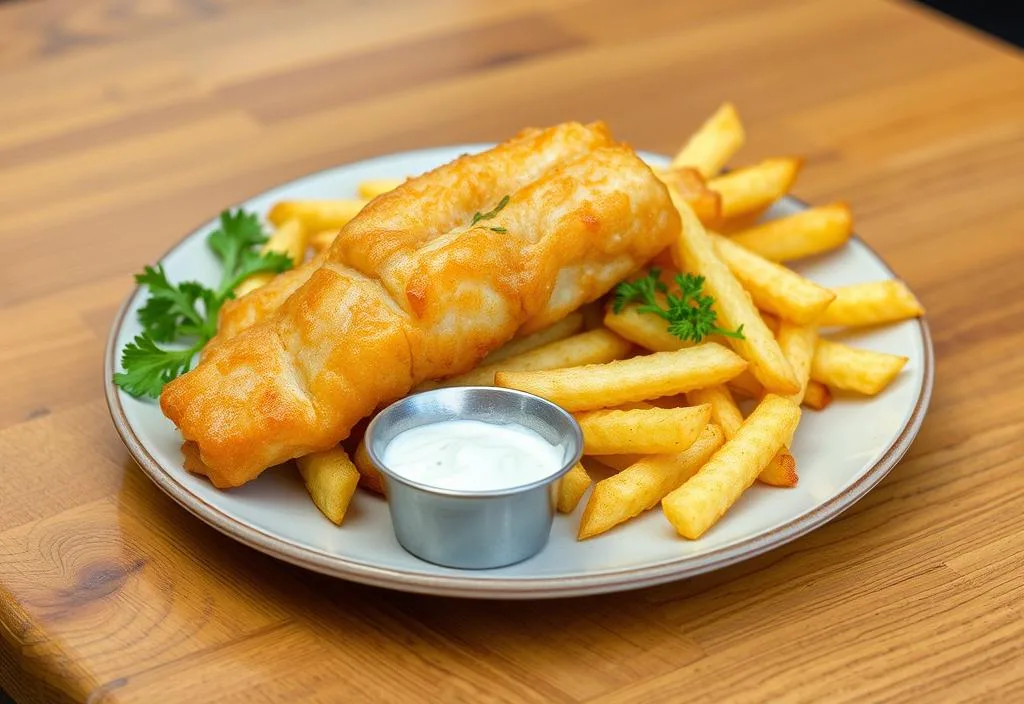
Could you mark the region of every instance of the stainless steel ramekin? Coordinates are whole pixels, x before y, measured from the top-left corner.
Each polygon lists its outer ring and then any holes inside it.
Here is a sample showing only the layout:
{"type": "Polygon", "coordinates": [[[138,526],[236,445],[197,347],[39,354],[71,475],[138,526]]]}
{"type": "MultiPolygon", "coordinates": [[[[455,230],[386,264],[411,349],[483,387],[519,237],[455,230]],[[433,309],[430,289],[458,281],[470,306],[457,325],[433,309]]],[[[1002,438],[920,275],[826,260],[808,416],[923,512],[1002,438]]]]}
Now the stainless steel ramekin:
{"type": "Polygon", "coordinates": [[[479,569],[501,567],[527,559],[541,550],[548,540],[555,511],[556,495],[559,479],[580,460],[583,444],[581,430],[572,415],[549,401],[524,392],[494,387],[455,387],[438,389],[408,396],[387,407],[374,418],[366,431],[366,444],[371,460],[384,475],[393,526],[398,542],[412,554],[424,560],[449,567],[479,569]],[[475,491],[444,489],[407,479],[391,471],[382,460],[386,445],[401,432],[421,425],[459,419],[497,423],[516,423],[531,429],[562,450],[563,464],[550,475],[530,483],[499,490],[475,491]]]}

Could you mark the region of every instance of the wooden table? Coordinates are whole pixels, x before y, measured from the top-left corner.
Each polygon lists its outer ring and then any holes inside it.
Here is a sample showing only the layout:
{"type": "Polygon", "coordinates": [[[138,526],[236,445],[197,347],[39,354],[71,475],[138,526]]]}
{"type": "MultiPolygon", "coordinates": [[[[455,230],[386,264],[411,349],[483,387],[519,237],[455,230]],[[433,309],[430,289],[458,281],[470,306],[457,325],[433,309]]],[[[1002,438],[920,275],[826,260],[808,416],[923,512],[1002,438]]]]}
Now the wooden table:
{"type": "Polygon", "coordinates": [[[871,0],[572,1],[439,2],[44,0],[0,6],[0,608],[0,684],[20,702],[520,701],[541,702],[1023,700],[1024,696],[1024,209],[1024,64],[1015,51],[912,6],[871,0]],[[911,453],[874,492],[833,524],[766,556],[701,578],[631,594],[538,603],[469,602],[392,593],[312,575],[240,546],[192,518],[148,482],[115,435],[102,397],[101,352],[115,309],[132,288],[131,275],[220,208],[287,179],[361,157],[426,145],[501,139],[524,125],[603,117],[637,147],[670,153],[702,117],[726,97],[738,103],[750,127],[742,160],[792,152],[808,159],[796,194],[817,203],[843,197],[853,204],[861,233],[919,293],[929,312],[939,365],[931,412],[911,453]]]}

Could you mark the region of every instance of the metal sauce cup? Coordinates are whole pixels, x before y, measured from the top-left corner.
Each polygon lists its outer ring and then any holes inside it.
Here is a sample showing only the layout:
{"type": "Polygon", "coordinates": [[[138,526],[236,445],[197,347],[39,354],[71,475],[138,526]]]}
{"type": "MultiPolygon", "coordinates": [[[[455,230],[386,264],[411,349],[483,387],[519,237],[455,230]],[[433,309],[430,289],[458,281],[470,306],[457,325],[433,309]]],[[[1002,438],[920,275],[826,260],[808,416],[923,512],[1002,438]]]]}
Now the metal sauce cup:
{"type": "Polygon", "coordinates": [[[366,444],[370,459],[384,476],[394,531],[404,549],[423,560],[444,566],[471,569],[495,568],[519,562],[539,552],[546,544],[553,523],[559,479],[580,460],[583,444],[581,429],[571,414],[545,399],[519,391],[495,387],[455,387],[437,389],[408,396],[387,407],[372,420],[366,432],[366,444]],[[446,489],[411,480],[391,471],[382,460],[386,446],[399,434],[414,427],[451,420],[475,420],[499,424],[518,424],[535,431],[551,444],[562,449],[563,463],[548,476],[530,483],[497,490],[478,491],[446,489]]]}

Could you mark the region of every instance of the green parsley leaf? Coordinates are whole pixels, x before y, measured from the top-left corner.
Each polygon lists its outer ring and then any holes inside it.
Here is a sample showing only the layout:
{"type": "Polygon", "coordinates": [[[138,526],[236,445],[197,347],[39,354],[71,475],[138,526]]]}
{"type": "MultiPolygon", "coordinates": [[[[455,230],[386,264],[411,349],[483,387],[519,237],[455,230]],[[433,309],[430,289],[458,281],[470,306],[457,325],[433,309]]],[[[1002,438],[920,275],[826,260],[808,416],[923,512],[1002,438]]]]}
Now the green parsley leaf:
{"type": "Polygon", "coordinates": [[[638,301],[642,304],[636,309],[643,313],[655,314],[668,322],[668,332],[683,340],[699,343],[706,337],[715,334],[744,340],[742,324],[737,330],[727,330],[717,326],[717,314],[713,308],[714,298],[703,293],[704,277],[691,274],[677,274],[674,281],[679,290],[678,294],[671,292],[660,278],[661,270],[652,267],[645,276],[630,282],[622,282],[615,288],[612,306],[613,313],[620,313],[627,304],[638,301]]]}
{"type": "Polygon", "coordinates": [[[667,287],[660,279],[661,269],[653,266],[646,276],[631,282],[621,282],[614,291],[612,307],[614,313],[620,313],[625,305],[635,300],[639,300],[647,306],[659,307],[656,294],[667,292],[667,287]]]}
{"type": "Polygon", "coordinates": [[[254,249],[242,250],[239,258],[234,276],[224,281],[221,286],[222,296],[228,297],[239,284],[253,274],[262,273],[280,273],[292,268],[292,262],[289,256],[280,252],[272,252],[260,253],[254,249]]]}
{"type": "Polygon", "coordinates": [[[235,279],[241,262],[242,252],[264,243],[268,239],[257,216],[240,209],[235,211],[223,211],[220,216],[220,227],[212,232],[207,239],[208,245],[221,260],[223,267],[223,272],[219,291],[232,288],[225,285],[227,281],[235,279]]]}
{"type": "Polygon", "coordinates": [[[203,340],[186,349],[178,350],[161,349],[148,335],[144,333],[135,337],[133,341],[127,344],[122,353],[122,366],[125,371],[114,374],[114,382],[131,395],[138,397],[143,396],[158,397],[165,383],[188,371],[192,359],[207,340],[203,340]]]}
{"type": "Polygon", "coordinates": [[[138,312],[138,318],[148,336],[156,342],[167,342],[183,336],[205,334],[209,308],[215,296],[214,292],[196,282],[183,282],[177,285],[170,283],[161,264],[154,267],[146,266],[143,272],[135,276],[136,284],[147,286],[150,296],[146,303],[138,312]],[[204,305],[196,307],[200,301],[204,305]]]}
{"type": "Polygon", "coordinates": [[[207,243],[223,264],[222,279],[215,290],[194,281],[186,281],[175,284],[168,279],[162,265],[148,266],[136,277],[136,284],[147,287],[149,298],[137,313],[143,332],[124,348],[122,355],[123,372],[114,374],[114,382],[131,395],[158,397],[165,383],[189,370],[194,355],[216,334],[218,313],[224,302],[232,298],[235,287],[250,276],[259,273],[281,273],[293,265],[288,256],[278,252],[262,253],[255,248],[268,240],[255,214],[238,210],[223,212],[220,217],[220,226],[209,235],[207,243]],[[165,349],[156,344],[186,340],[189,346],[183,349],[165,349]]]}

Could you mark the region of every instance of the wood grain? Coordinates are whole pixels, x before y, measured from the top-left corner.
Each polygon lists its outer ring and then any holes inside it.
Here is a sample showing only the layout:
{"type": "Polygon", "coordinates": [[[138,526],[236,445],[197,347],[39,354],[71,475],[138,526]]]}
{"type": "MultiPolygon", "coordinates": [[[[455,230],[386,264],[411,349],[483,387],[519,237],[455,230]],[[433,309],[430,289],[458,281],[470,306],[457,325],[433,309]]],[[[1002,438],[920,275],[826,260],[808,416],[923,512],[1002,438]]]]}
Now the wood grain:
{"type": "Polygon", "coordinates": [[[1024,302],[1021,183],[1024,175],[1024,67],[1019,54],[911,6],[880,1],[800,0],[703,2],[594,0],[511,0],[499,3],[304,0],[41,0],[0,6],[0,382],[0,682],[19,702],[286,701],[642,702],[659,701],[1014,701],[1024,698],[1024,302]],[[861,232],[912,286],[929,311],[937,356],[937,383],[929,417],[907,458],[869,495],[837,521],[768,555],[704,577],[629,594],[538,603],[478,603],[391,593],[327,579],[280,563],[238,545],[191,518],[145,479],[115,435],[102,400],[101,353],[108,326],[136,271],[225,205],[304,173],[374,154],[444,143],[500,139],[525,125],[601,117],[640,148],[670,153],[709,110],[726,97],[740,106],[750,129],[742,160],[795,153],[808,159],[795,193],[813,202],[850,201],[861,232]]]}

